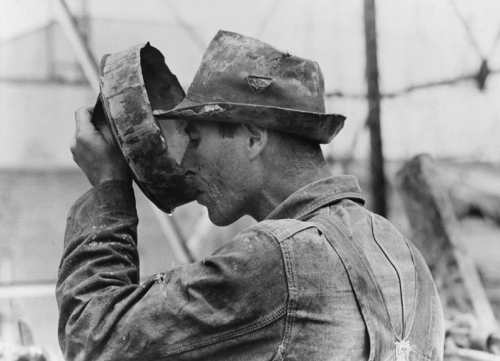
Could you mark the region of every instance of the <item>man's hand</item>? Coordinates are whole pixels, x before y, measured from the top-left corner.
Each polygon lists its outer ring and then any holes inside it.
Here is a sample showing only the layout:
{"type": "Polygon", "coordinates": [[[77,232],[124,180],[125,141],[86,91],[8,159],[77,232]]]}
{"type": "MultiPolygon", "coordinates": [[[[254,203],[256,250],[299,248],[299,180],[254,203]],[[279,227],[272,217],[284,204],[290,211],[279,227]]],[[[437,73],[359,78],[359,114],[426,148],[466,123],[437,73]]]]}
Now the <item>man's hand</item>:
{"type": "Polygon", "coordinates": [[[132,178],[127,164],[120,150],[116,144],[106,123],[102,122],[96,126],[91,122],[93,110],[92,106],[79,108],[75,114],[76,126],[75,135],[72,141],[70,148],[73,155],[73,159],[86,175],[92,185],[96,186],[106,181],[115,180],[121,180],[131,182],[132,178]]]}

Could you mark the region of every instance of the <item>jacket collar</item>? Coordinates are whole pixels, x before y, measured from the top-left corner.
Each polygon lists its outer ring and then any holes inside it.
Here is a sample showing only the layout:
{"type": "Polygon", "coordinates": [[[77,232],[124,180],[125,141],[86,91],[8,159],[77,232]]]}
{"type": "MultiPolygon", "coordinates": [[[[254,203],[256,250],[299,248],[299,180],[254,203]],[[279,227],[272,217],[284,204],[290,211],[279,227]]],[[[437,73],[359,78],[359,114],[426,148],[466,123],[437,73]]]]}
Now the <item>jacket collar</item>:
{"type": "Polygon", "coordinates": [[[342,199],[350,199],[362,205],[366,202],[363,197],[356,177],[349,175],[343,175],[341,176],[329,177],[314,182],[296,191],[270,213],[265,220],[290,219],[297,219],[302,220],[309,215],[326,206],[342,199]]]}

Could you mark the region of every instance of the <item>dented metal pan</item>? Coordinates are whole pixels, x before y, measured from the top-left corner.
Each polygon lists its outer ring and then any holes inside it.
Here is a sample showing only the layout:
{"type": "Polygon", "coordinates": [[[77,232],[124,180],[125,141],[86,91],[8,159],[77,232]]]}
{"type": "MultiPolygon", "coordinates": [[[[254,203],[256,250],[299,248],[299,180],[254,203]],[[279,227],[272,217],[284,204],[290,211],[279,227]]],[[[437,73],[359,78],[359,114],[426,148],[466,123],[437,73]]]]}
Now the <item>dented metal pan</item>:
{"type": "MultiPolygon", "coordinates": [[[[153,110],[170,110],[182,101],[185,95],[175,75],[173,75],[165,63],[163,55],[148,43],[138,45],[119,53],[103,56],[100,67],[100,85],[101,91],[96,108],[97,111],[101,102],[105,117],[115,140],[122,152],[129,166],[135,181],[146,196],[162,211],[169,213],[176,207],[194,200],[197,194],[193,179],[184,174],[182,164],[189,140],[184,130],[184,122],[180,120],[162,120],[160,125],[153,115],[153,110]]],[[[95,116],[99,113],[94,111],[95,116]]]]}

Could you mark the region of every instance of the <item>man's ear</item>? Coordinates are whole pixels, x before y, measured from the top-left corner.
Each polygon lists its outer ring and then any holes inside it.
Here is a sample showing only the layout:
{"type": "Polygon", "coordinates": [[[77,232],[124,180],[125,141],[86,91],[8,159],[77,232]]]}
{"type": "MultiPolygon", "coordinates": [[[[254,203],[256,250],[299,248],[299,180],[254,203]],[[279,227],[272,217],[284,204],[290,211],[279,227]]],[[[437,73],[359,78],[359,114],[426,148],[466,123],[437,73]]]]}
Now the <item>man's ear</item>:
{"type": "Polygon", "coordinates": [[[246,138],[246,145],[248,152],[250,161],[254,160],[264,149],[268,142],[268,132],[266,128],[246,124],[242,124],[242,129],[244,134],[246,138]]]}

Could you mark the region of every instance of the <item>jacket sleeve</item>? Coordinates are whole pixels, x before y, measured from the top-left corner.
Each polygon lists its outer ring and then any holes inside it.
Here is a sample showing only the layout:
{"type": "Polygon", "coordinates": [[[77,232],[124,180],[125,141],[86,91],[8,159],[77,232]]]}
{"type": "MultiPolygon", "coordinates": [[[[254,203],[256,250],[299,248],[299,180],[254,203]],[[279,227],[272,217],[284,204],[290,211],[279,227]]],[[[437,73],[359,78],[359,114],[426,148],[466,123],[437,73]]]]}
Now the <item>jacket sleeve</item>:
{"type": "MultiPolygon", "coordinates": [[[[265,327],[284,316],[286,312],[287,290],[279,246],[270,235],[258,227],[252,227],[241,233],[212,255],[202,261],[156,275],[139,286],[139,260],[136,244],[137,240],[136,229],[138,223],[132,186],[122,182],[107,182],[91,190],[81,197],[70,210],[67,223],[63,256],[60,266],[56,292],[60,315],[58,332],[60,344],[66,360],[144,360],[163,359],[180,354],[187,360],[190,351],[205,349],[212,353],[223,352],[217,345],[265,327]]],[[[202,356],[209,359],[214,355],[193,352],[193,360],[202,356]]]]}

